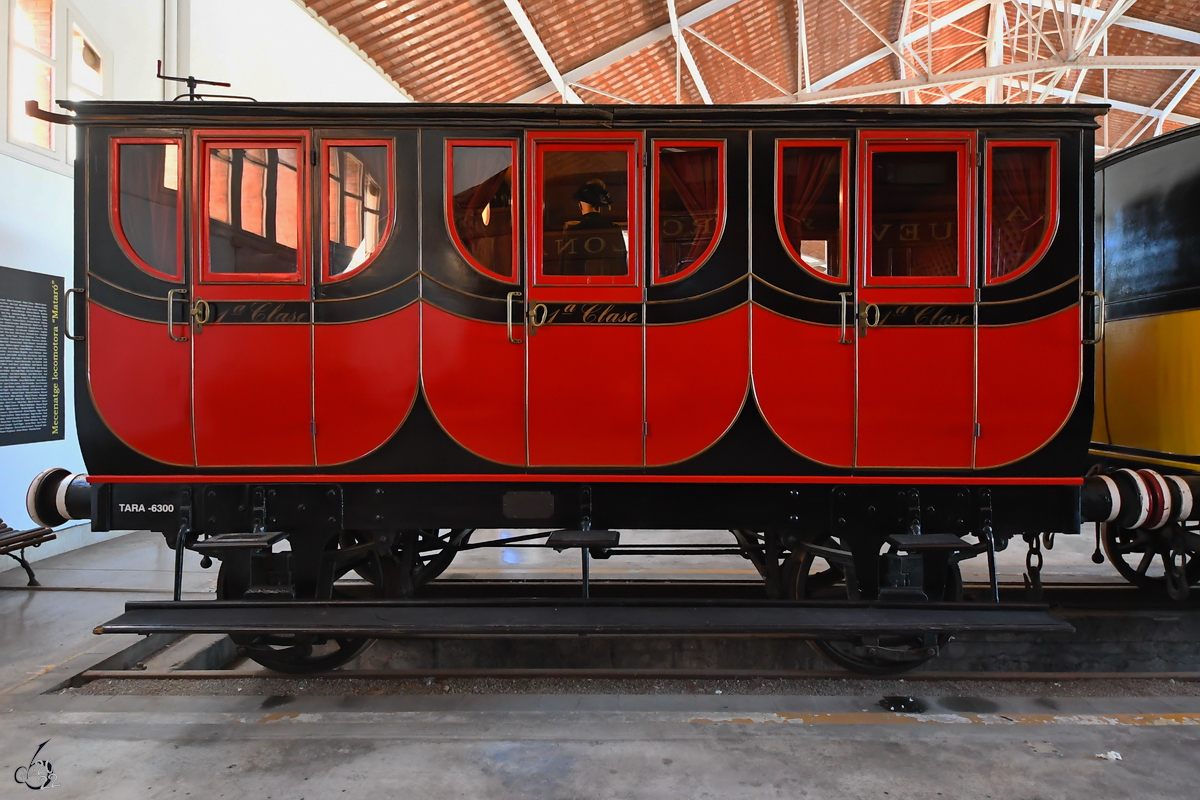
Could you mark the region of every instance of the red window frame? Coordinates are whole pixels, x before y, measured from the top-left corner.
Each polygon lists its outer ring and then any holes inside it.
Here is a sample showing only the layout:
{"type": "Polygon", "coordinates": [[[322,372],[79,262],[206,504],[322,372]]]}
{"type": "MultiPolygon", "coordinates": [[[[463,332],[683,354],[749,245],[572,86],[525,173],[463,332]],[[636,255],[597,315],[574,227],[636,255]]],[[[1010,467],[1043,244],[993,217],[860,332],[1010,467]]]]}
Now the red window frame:
{"type": "Polygon", "coordinates": [[[678,140],[654,140],[652,144],[653,154],[652,215],[653,275],[652,280],[655,285],[666,284],[681,280],[691,275],[706,263],[717,247],[723,234],[727,216],[727,167],[725,139],[682,139],[678,140]],[[717,201],[717,218],[712,239],[694,263],[684,270],[669,276],[663,276],[661,272],[659,216],[661,179],[660,156],[662,149],[668,147],[716,148],[719,165],[717,201]]]}
{"type": "Polygon", "coordinates": [[[589,132],[564,134],[527,133],[527,154],[528,218],[531,230],[530,254],[533,259],[533,285],[543,287],[641,287],[641,224],[643,213],[641,156],[644,140],[643,133],[589,132]],[[628,242],[627,251],[630,269],[626,275],[606,276],[547,276],[543,274],[542,189],[541,185],[542,153],[555,151],[590,152],[626,152],[630,180],[628,195],[628,242]]]}
{"type": "Polygon", "coordinates": [[[1029,271],[1041,261],[1056,235],[1061,217],[1059,203],[1059,141],[1055,139],[1045,140],[988,140],[985,145],[986,176],[987,188],[985,199],[986,208],[985,225],[985,249],[983,267],[984,285],[997,285],[1014,280],[1029,271]],[[1050,148],[1050,166],[1048,172],[1049,187],[1047,193],[1048,211],[1052,216],[1042,240],[1031,256],[1017,269],[996,279],[990,276],[993,243],[992,236],[992,196],[993,178],[992,173],[993,161],[992,156],[994,148],[1014,148],[1019,147],[1050,148]]]}
{"type": "Polygon", "coordinates": [[[320,160],[321,178],[320,194],[321,256],[321,279],[323,283],[330,283],[349,279],[364,272],[376,259],[388,243],[395,224],[398,189],[394,184],[396,180],[393,143],[393,139],[322,139],[320,160]],[[329,164],[330,150],[334,147],[357,147],[383,146],[387,147],[386,166],[388,183],[387,192],[389,207],[386,221],[377,246],[371,255],[351,272],[338,275],[330,275],[329,203],[330,173],[329,164]]]}
{"type": "Polygon", "coordinates": [[[196,180],[198,201],[195,209],[196,225],[196,262],[199,266],[200,284],[240,284],[251,283],[307,285],[310,265],[311,229],[311,210],[309,165],[311,148],[309,130],[248,131],[244,130],[208,130],[196,132],[193,150],[193,169],[196,180]],[[297,152],[297,269],[295,273],[215,273],[210,270],[209,257],[209,153],[214,148],[245,149],[295,148],[297,152]]]}
{"type": "Polygon", "coordinates": [[[974,262],[973,232],[974,164],[973,156],[976,137],[975,132],[937,131],[879,131],[861,133],[860,140],[859,183],[862,206],[860,229],[862,286],[879,288],[918,286],[956,288],[971,287],[974,262]],[[872,184],[871,155],[878,152],[956,152],[959,175],[958,192],[958,271],[955,276],[897,277],[871,275],[873,231],[872,204],[874,188],[872,184]]]}
{"type": "Polygon", "coordinates": [[[119,245],[123,251],[137,267],[155,277],[177,283],[182,283],[184,279],[182,267],[184,250],[184,184],[185,166],[184,143],[183,137],[113,137],[110,142],[110,222],[119,245]],[[124,232],[120,216],[120,146],[126,144],[135,145],[174,144],[179,148],[177,162],[176,254],[175,274],[165,273],[151,266],[137,254],[124,232]]]}
{"type": "Polygon", "coordinates": [[[849,285],[851,270],[849,261],[850,205],[850,141],[844,140],[778,139],[776,143],[774,178],[775,182],[775,219],[778,236],[790,258],[810,274],[824,281],[838,285],[849,285]],[[835,146],[841,148],[840,203],[840,229],[839,256],[843,274],[841,278],[832,277],[815,269],[807,264],[786,235],[783,223],[784,190],[783,179],[783,158],[785,148],[821,147],[826,148],[835,146]]]}
{"type": "Polygon", "coordinates": [[[446,226],[455,247],[468,264],[485,276],[505,283],[516,285],[520,283],[522,266],[519,258],[520,228],[519,178],[518,139],[446,139],[444,159],[446,180],[443,185],[446,226]],[[484,266],[474,258],[459,237],[454,221],[453,198],[453,152],[455,147],[507,147],[511,149],[512,157],[512,251],[511,263],[514,270],[512,276],[504,276],[484,266]]]}

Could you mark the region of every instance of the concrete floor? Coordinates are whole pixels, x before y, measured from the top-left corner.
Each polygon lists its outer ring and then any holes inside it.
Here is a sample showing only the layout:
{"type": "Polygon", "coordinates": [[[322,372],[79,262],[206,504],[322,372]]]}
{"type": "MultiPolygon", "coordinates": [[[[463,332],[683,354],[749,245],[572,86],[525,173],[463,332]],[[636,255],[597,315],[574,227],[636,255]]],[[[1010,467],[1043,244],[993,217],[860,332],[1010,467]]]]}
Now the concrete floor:
{"type": "MultiPolygon", "coordinates": [[[[0,573],[0,782],[0,797],[25,797],[25,786],[6,783],[44,741],[37,759],[53,763],[56,798],[133,798],[202,797],[306,798],[398,796],[494,798],[840,797],[905,798],[1184,798],[1200,796],[1200,773],[1194,758],[1200,739],[1200,696],[977,698],[968,686],[949,698],[925,698],[926,713],[886,712],[877,697],[731,694],[531,694],[308,696],[302,679],[285,695],[158,697],[46,693],[66,678],[128,644],[116,637],[94,637],[90,628],[118,614],[125,600],[169,596],[173,560],[158,536],[135,534],[43,561],[36,569],[46,589],[25,589],[20,569],[0,573]]],[[[456,576],[496,577],[495,569],[553,578],[577,570],[577,556],[538,551],[514,565],[499,551],[473,554],[455,565],[456,576]]],[[[742,559],[692,559],[639,564],[612,561],[602,565],[651,577],[752,577],[742,559]]],[[[1090,582],[1111,576],[1112,567],[1090,564],[1091,539],[1062,537],[1047,558],[1047,579],[1054,575],[1090,582]]],[[[195,598],[211,592],[215,574],[189,562],[184,588],[195,598]]],[[[1004,575],[1019,575],[1025,552],[1016,547],[1004,555],[1004,575]]]]}

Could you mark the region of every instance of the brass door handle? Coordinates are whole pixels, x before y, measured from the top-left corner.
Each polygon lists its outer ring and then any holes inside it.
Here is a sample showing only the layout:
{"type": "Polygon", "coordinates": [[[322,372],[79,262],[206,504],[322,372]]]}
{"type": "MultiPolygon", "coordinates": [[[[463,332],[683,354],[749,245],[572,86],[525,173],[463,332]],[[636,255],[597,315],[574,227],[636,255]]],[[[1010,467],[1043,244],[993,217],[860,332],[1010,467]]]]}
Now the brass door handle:
{"type": "Polygon", "coordinates": [[[518,292],[514,291],[507,294],[506,301],[506,314],[507,334],[509,342],[515,344],[521,344],[525,341],[515,339],[513,329],[513,300],[523,296],[522,292],[518,292]]]}
{"type": "Polygon", "coordinates": [[[174,327],[175,325],[173,312],[177,295],[186,295],[187,289],[173,289],[168,291],[167,296],[167,322],[168,332],[171,339],[178,342],[185,342],[189,341],[187,336],[182,337],[174,335],[174,327]]]}
{"type": "Polygon", "coordinates": [[[82,341],[86,338],[85,335],[73,335],[71,330],[70,323],[72,316],[72,311],[71,296],[75,293],[82,293],[86,295],[85,289],[79,288],[72,288],[67,290],[64,295],[65,314],[64,317],[64,334],[67,339],[74,341],[82,341]]]}
{"type": "Polygon", "coordinates": [[[193,304],[190,314],[195,322],[197,334],[201,333],[203,325],[208,324],[211,319],[211,306],[203,299],[197,298],[193,304]]]}
{"type": "Polygon", "coordinates": [[[1093,297],[1096,304],[1096,314],[1093,338],[1085,338],[1082,344],[1089,345],[1093,345],[1101,343],[1104,338],[1104,333],[1106,320],[1105,315],[1104,297],[1101,292],[1091,291],[1086,291],[1082,293],[1083,297],[1093,297]]]}
{"type": "Polygon", "coordinates": [[[881,313],[878,305],[873,303],[859,302],[856,316],[859,337],[865,337],[869,328],[877,327],[881,321],[881,313]],[[872,322],[871,315],[874,311],[874,319],[872,322]]]}
{"type": "Polygon", "coordinates": [[[854,294],[851,292],[839,292],[840,302],[840,336],[838,342],[840,344],[853,344],[853,341],[847,338],[848,307],[849,299],[854,294]]]}
{"type": "Polygon", "coordinates": [[[529,310],[528,314],[530,321],[530,336],[536,335],[536,331],[538,327],[545,325],[548,320],[548,307],[544,304],[538,303],[529,310]]]}

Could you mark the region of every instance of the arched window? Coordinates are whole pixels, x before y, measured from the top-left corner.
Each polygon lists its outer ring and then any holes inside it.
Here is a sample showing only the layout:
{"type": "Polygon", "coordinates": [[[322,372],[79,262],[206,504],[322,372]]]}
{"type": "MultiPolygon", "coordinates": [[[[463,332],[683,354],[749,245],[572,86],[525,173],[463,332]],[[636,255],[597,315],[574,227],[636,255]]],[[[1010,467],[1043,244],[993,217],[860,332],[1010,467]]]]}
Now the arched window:
{"type": "Polygon", "coordinates": [[[1058,224],[1057,177],[1057,141],[1006,141],[988,143],[988,199],[987,284],[998,283],[1014,279],[1033,267],[1046,252],[1058,224]]]}
{"type": "Polygon", "coordinates": [[[725,216],[725,145],[723,141],[660,141],[654,143],[655,283],[665,283],[678,280],[695,271],[706,261],[715,249],[723,228],[725,216]]]}
{"type": "Polygon", "coordinates": [[[505,140],[447,141],[446,176],[447,222],[452,238],[461,254],[473,267],[487,275],[511,283],[519,281],[514,269],[517,262],[516,214],[514,170],[517,142],[505,140]]]}
{"type": "Polygon", "coordinates": [[[844,141],[782,141],[777,142],[776,165],[776,218],[778,231],[788,253],[800,266],[820,278],[842,284],[847,282],[848,237],[849,143],[844,141]]]}
{"type": "Polygon", "coordinates": [[[179,195],[182,178],[181,139],[114,139],[112,160],[113,216],[118,240],[127,254],[138,267],[157,277],[178,281],[181,276],[182,248],[181,230],[183,210],[179,195]]]}
{"type": "Polygon", "coordinates": [[[324,241],[323,260],[323,278],[327,281],[345,279],[366,269],[382,249],[390,234],[393,221],[391,141],[327,140],[322,143],[325,186],[323,216],[324,241]]]}

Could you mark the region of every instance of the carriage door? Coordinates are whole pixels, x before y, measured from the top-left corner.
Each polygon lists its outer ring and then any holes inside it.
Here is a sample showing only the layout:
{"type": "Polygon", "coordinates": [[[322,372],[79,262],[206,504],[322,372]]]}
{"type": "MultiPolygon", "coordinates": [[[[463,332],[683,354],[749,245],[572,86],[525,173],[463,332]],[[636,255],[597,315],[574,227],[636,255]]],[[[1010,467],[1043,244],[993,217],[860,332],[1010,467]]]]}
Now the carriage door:
{"type": "Polygon", "coordinates": [[[312,388],[312,327],[307,187],[310,144],[307,131],[199,136],[196,149],[199,196],[196,225],[197,254],[191,296],[195,444],[198,466],[297,466],[314,464],[312,388]]]}
{"type": "Polygon", "coordinates": [[[570,135],[529,134],[528,292],[530,325],[527,333],[528,447],[530,466],[640,466],[643,462],[643,362],[641,238],[641,185],[642,141],[640,135],[591,133],[570,135]]]}
{"type": "Polygon", "coordinates": [[[973,274],[974,137],[971,133],[864,133],[861,143],[861,263],[857,309],[857,430],[856,465],[863,467],[922,468],[969,468],[972,464],[974,426],[975,316],[973,274]]]}

